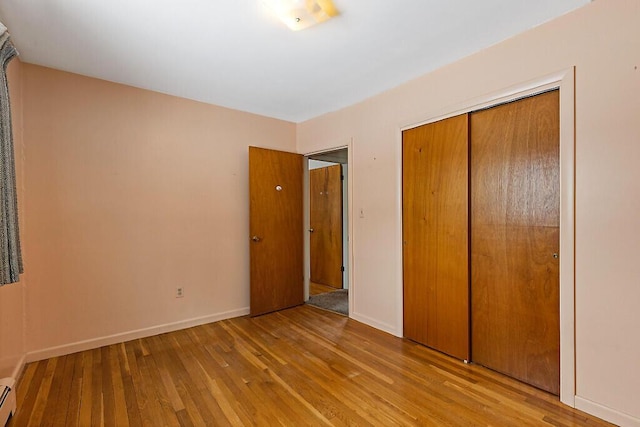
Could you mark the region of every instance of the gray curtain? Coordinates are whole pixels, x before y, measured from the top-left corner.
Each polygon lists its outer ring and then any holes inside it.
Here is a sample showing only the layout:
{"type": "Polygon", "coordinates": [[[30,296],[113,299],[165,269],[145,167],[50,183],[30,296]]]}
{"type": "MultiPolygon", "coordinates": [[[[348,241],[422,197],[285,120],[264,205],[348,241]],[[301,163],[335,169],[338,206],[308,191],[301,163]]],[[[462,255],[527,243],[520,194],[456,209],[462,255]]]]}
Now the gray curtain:
{"type": "MultiPolygon", "coordinates": [[[[0,71],[0,286],[19,281],[19,274],[23,272],[23,267],[19,234],[14,152],[9,94],[6,73],[7,66],[11,59],[16,56],[17,52],[9,39],[9,36],[5,29],[0,37],[0,63],[2,67],[0,71]]],[[[0,30],[4,30],[3,25],[0,30]]]]}

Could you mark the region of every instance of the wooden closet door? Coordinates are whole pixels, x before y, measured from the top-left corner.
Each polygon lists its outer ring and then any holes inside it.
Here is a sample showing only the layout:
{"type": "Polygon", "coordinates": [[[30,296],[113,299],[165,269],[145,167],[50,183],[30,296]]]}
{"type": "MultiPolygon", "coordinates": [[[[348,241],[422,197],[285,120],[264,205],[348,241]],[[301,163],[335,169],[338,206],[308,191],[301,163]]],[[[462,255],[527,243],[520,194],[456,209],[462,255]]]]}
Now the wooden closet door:
{"type": "Polygon", "coordinates": [[[343,258],[343,234],[342,229],[343,217],[342,208],[343,204],[342,187],[342,164],[334,165],[309,171],[310,193],[310,281],[339,289],[343,287],[343,274],[342,270],[343,258]]]}
{"type": "Polygon", "coordinates": [[[466,114],[419,127],[403,132],[403,249],[404,333],[406,337],[461,359],[469,360],[468,217],[468,118],[466,114]]]}
{"type": "Polygon", "coordinates": [[[554,91],[473,113],[470,117],[471,153],[471,267],[472,317],[472,361],[511,376],[555,394],[559,392],[559,246],[559,92],[554,91]]]}

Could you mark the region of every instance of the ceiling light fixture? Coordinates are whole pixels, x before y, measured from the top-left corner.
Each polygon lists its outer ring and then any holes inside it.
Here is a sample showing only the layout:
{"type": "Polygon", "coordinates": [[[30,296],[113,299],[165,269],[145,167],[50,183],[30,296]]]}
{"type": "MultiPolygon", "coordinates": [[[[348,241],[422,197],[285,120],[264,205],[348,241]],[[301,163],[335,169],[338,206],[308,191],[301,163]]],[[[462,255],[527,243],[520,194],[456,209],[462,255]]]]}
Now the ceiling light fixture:
{"type": "Polygon", "coordinates": [[[301,30],[325,21],[337,15],[338,11],[333,4],[332,0],[263,0],[264,4],[282,21],[293,31],[301,30]]]}

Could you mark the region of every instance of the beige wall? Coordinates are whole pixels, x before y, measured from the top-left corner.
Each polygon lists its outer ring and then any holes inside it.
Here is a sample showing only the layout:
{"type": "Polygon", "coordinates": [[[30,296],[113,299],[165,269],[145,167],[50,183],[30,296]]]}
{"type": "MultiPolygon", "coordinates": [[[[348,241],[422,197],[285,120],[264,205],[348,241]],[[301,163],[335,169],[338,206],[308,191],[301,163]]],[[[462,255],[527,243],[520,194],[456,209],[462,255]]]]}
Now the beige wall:
{"type": "MultiPolygon", "coordinates": [[[[26,274],[23,274],[18,283],[7,285],[0,287],[0,378],[17,376],[22,366],[25,349],[24,338],[24,298],[26,278],[26,274]]],[[[9,86],[9,91],[12,107],[12,115],[15,157],[16,161],[16,183],[18,195],[20,229],[24,230],[24,220],[25,216],[24,201],[23,123],[22,112],[22,65],[19,59],[15,58],[8,64],[7,75],[9,86]]]]}
{"type": "Polygon", "coordinates": [[[402,127],[428,119],[438,113],[452,112],[467,101],[574,66],[576,71],[575,105],[576,143],[576,379],[578,402],[582,407],[629,425],[640,425],[640,369],[636,368],[640,357],[638,305],[640,301],[640,173],[637,165],[640,158],[640,3],[636,0],[597,0],[588,6],[451,65],[356,105],[298,125],[298,151],[307,153],[338,145],[353,138],[353,193],[354,213],[364,208],[365,218],[354,215],[353,243],[354,247],[354,317],[401,335],[401,270],[400,165],[399,134],[402,127]]]}
{"type": "Polygon", "coordinates": [[[23,284],[0,288],[0,375],[15,368],[23,352],[22,318],[26,316],[26,349],[31,360],[137,336],[246,313],[248,305],[248,260],[247,145],[254,145],[306,153],[351,142],[353,210],[365,212],[352,218],[354,317],[378,327],[401,335],[400,166],[399,129],[476,98],[575,65],[576,71],[576,365],[578,396],[606,415],[619,415],[630,425],[640,425],[640,383],[637,303],[640,299],[640,238],[640,178],[636,165],[640,154],[640,3],[636,0],[598,0],[582,9],[367,101],[298,125],[24,64],[21,73],[10,68],[15,122],[23,118],[15,113],[23,105],[24,136],[17,134],[19,185],[28,286],[23,284]],[[185,286],[185,298],[173,298],[177,285],[185,286]]]}
{"type": "Polygon", "coordinates": [[[27,230],[23,239],[28,250],[29,285],[27,289],[27,349],[30,360],[189,325],[247,313],[249,301],[248,234],[248,145],[295,151],[295,124],[25,64],[24,69],[24,113],[27,168],[26,177],[27,230]],[[174,298],[177,285],[185,288],[184,298],[174,298]]]}

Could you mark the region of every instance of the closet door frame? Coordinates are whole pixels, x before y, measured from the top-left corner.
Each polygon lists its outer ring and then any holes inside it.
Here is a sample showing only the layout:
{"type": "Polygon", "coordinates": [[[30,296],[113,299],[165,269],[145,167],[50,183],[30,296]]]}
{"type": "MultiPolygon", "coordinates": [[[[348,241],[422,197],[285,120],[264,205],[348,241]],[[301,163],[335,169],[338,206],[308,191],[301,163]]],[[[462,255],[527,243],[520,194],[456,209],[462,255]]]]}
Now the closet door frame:
{"type": "MultiPolygon", "coordinates": [[[[397,152],[399,177],[402,177],[402,132],[426,124],[526,97],[542,92],[559,88],[560,104],[560,292],[560,402],[575,408],[576,385],[575,376],[575,194],[575,66],[558,72],[501,89],[480,97],[470,99],[448,108],[435,111],[411,122],[406,123],[397,128],[397,152]]],[[[400,330],[404,330],[403,319],[403,272],[401,267],[397,279],[398,323],[400,330]]],[[[396,246],[402,249],[402,200],[397,205],[399,219],[397,233],[400,239],[396,246]]],[[[402,251],[397,252],[397,265],[403,266],[402,251]]],[[[398,194],[402,195],[402,178],[399,182],[398,194]]]]}

